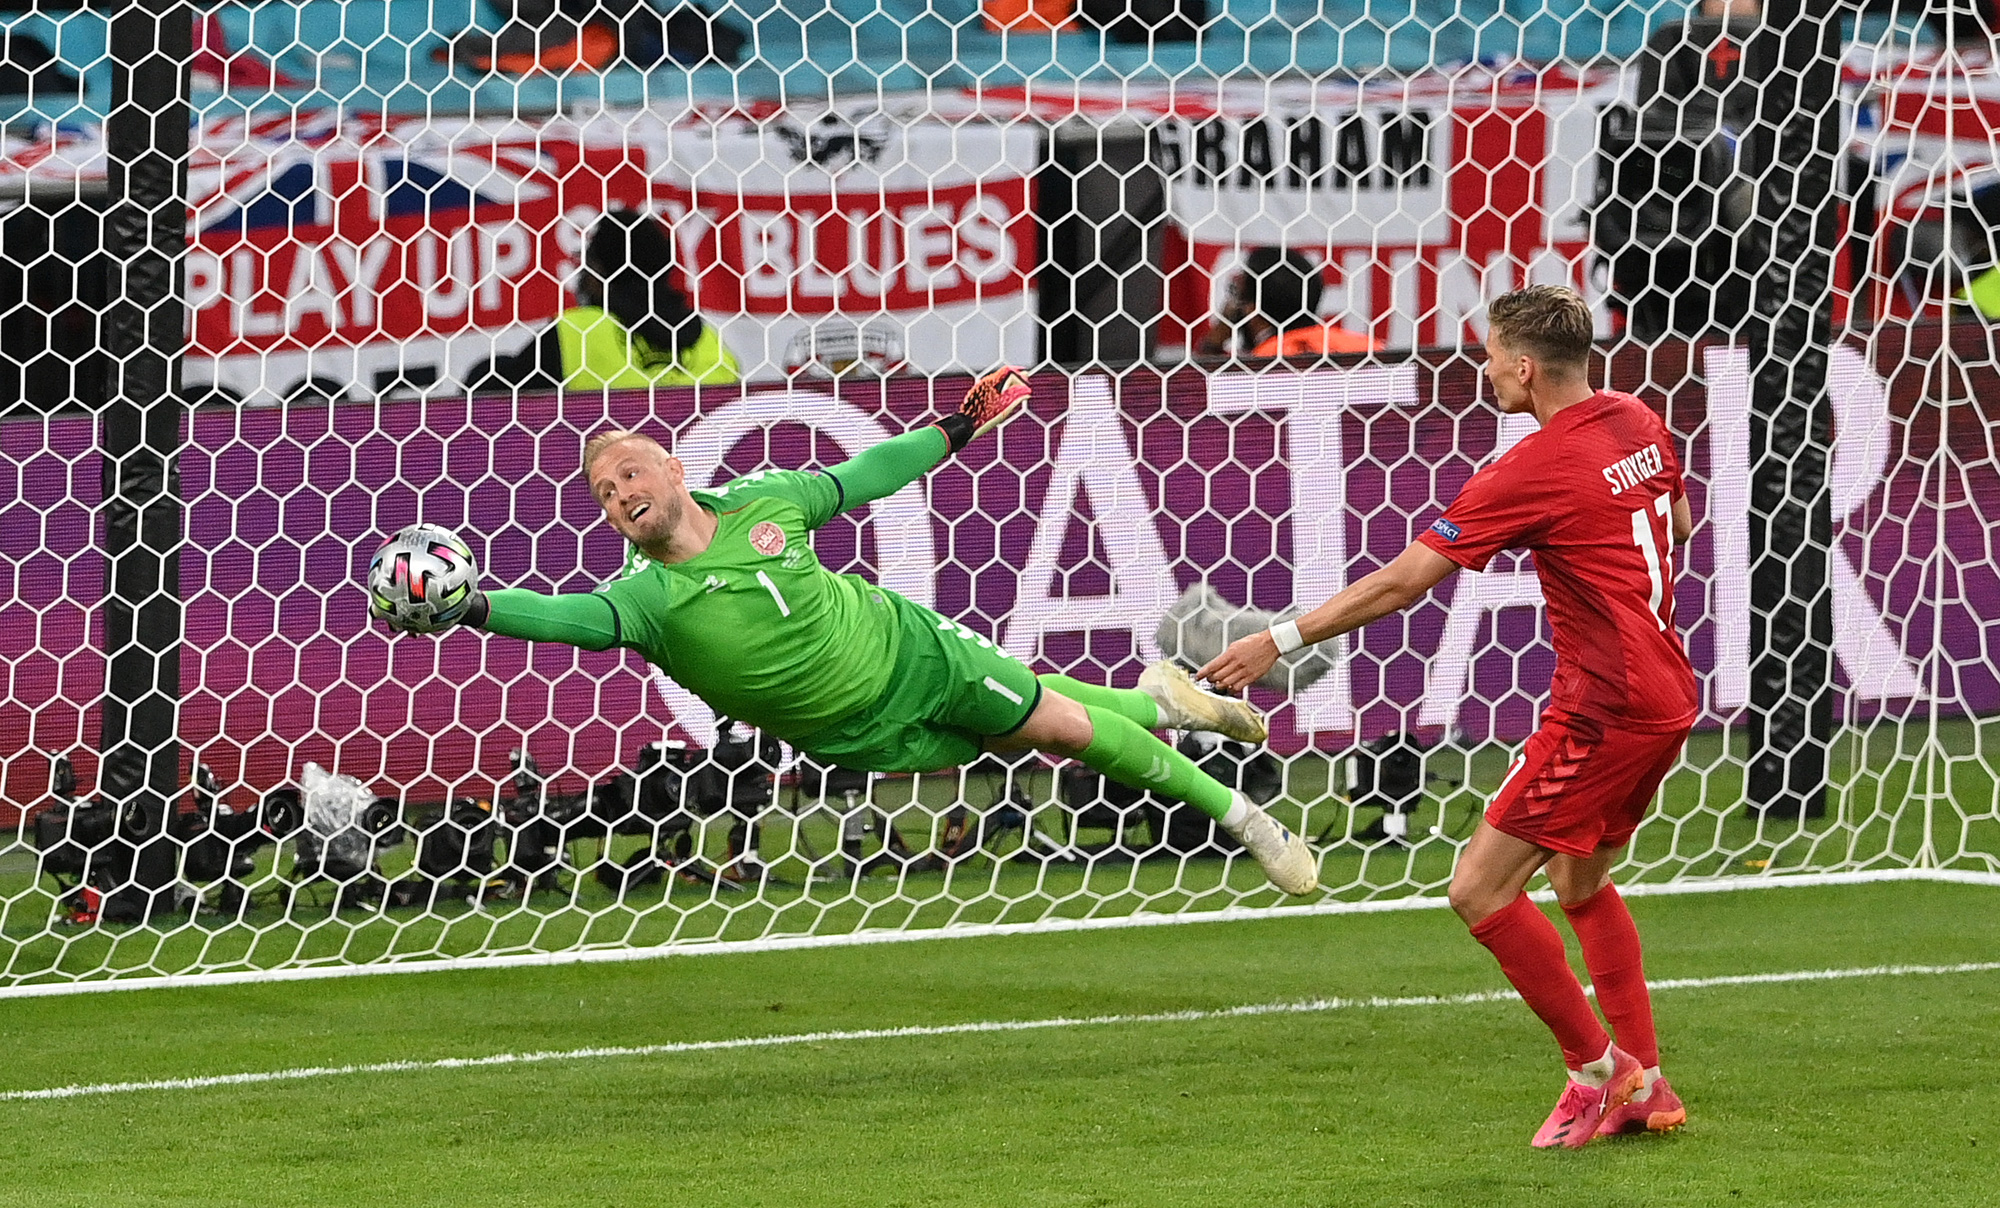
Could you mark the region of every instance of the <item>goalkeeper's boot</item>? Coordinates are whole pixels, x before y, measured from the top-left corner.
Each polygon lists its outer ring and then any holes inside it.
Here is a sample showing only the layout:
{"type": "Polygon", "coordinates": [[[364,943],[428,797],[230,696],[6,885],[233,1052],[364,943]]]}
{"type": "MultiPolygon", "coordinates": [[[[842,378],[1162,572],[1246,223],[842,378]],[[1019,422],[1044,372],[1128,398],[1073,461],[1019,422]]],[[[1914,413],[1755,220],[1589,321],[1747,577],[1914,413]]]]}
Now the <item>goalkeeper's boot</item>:
{"type": "Polygon", "coordinates": [[[1247,810],[1245,822],[1231,831],[1257,861],[1271,883],[1289,895],[1305,896],[1318,890],[1318,865],[1303,836],[1290,830],[1238,792],[1235,796],[1236,802],[1247,810]]]}
{"type": "Polygon", "coordinates": [[[1642,1090],[1623,1106],[1606,1113],[1597,1130],[1597,1136],[1647,1132],[1662,1133],[1673,1131],[1686,1122],[1686,1111],[1684,1105],[1665,1078],[1656,1078],[1649,1092],[1642,1090]]]}
{"type": "Polygon", "coordinates": [[[1268,739],[1268,725],[1263,715],[1245,700],[1209,692],[1199,687],[1187,671],[1171,661],[1160,661],[1147,666],[1138,680],[1138,689],[1156,701],[1160,712],[1160,727],[1175,730],[1211,732],[1244,743],[1261,744],[1268,739]]]}
{"type": "Polygon", "coordinates": [[[1613,1045],[1611,1051],[1614,1061],[1613,1074],[1602,1087],[1592,1087],[1570,1078],[1555,1108],[1531,1142],[1535,1148],[1582,1148],[1597,1136],[1599,1127],[1607,1115],[1625,1106],[1643,1083],[1643,1070],[1636,1059],[1613,1045]]]}

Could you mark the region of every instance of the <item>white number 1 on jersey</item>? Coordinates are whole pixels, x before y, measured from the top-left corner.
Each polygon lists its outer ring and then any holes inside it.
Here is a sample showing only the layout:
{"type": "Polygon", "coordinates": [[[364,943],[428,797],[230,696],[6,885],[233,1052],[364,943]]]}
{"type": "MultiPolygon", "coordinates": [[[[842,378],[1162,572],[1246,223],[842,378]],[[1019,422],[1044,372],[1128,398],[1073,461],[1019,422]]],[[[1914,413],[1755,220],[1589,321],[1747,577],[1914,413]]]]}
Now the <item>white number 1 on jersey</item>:
{"type": "Polygon", "coordinates": [[[754,576],[765,587],[775,601],[782,617],[789,617],[790,610],[778,587],[765,571],[759,569],[754,576]]]}
{"type": "Polygon", "coordinates": [[[1671,500],[1664,494],[1655,499],[1651,509],[1641,508],[1631,513],[1633,540],[1644,556],[1651,587],[1649,606],[1660,629],[1667,630],[1666,608],[1668,604],[1667,587],[1672,575],[1671,551],[1667,543],[1667,532],[1671,527],[1671,521],[1657,529],[1648,515],[1649,510],[1667,519],[1671,506],[1671,500]]]}

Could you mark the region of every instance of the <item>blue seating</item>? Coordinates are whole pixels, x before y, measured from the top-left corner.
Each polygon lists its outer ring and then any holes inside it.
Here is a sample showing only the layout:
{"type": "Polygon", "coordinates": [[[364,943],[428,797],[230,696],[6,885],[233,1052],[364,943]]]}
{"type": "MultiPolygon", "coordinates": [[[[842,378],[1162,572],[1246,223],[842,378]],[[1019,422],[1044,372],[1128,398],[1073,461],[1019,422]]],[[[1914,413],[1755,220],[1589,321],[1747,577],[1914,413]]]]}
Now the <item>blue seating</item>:
{"type": "MultiPolygon", "coordinates": [[[[432,58],[449,38],[470,28],[497,28],[500,15],[486,0],[262,0],[218,9],[232,46],[248,46],[296,81],[295,87],[197,92],[196,103],[207,113],[332,105],[409,112],[493,115],[598,106],[677,105],[714,98],[824,98],[830,94],[1085,80],[1151,82],[1167,80],[1403,72],[1476,59],[1586,60],[1632,54],[1654,26],[1683,16],[1689,0],[1221,0],[1200,42],[1147,47],[1115,44],[1094,33],[1002,35],[984,29],[974,0],[730,0],[723,15],[752,34],[741,65],[578,73],[561,79],[476,77],[432,58]]],[[[100,118],[111,100],[106,20],[101,10],[15,16],[6,25],[45,40],[85,82],[84,97],[0,98],[0,118],[70,121],[100,118]]]]}
{"type": "Polygon", "coordinates": [[[32,117],[48,121],[69,122],[92,120],[100,116],[110,100],[111,76],[107,54],[109,25],[101,11],[78,10],[67,12],[13,14],[0,21],[7,30],[38,39],[52,50],[64,68],[82,79],[82,94],[22,96],[0,96],[0,116],[11,120],[32,117]]]}

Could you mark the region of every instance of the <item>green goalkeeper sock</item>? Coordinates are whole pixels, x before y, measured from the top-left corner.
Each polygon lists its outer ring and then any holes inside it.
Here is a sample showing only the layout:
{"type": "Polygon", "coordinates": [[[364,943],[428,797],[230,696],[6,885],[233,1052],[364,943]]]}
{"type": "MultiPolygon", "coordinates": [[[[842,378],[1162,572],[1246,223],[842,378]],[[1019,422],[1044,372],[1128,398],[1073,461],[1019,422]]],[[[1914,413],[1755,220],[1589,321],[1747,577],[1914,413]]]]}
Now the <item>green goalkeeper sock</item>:
{"type": "Polygon", "coordinates": [[[1192,761],[1124,715],[1096,705],[1084,703],[1093,728],[1092,740],[1079,756],[1081,762],[1119,783],[1189,802],[1217,820],[1225,820],[1235,802],[1231,790],[1199,769],[1192,761]]]}
{"type": "Polygon", "coordinates": [[[1150,696],[1136,689],[1120,689],[1086,683],[1062,675],[1044,674],[1036,677],[1044,687],[1087,706],[1107,710],[1131,721],[1144,730],[1158,729],[1162,724],[1157,703],[1150,696]]]}

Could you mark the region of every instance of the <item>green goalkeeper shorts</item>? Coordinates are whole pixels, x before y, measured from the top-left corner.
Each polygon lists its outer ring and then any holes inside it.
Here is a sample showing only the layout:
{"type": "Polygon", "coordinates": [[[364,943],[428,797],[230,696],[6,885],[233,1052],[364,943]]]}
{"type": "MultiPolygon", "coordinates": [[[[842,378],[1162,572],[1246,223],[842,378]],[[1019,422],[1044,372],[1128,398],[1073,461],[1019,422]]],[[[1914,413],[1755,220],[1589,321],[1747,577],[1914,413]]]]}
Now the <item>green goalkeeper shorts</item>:
{"type": "Polygon", "coordinates": [[[970,763],[983,751],[983,739],[1018,730],[1040,702],[1041,686],[1028,666],[971,630],[890,592],[899,612],[900,645],[890,686],[871,706],[833,726],[792,740],[794,745],[821,762],[863,770],[889,772],[928,772],[970,763]]]}

